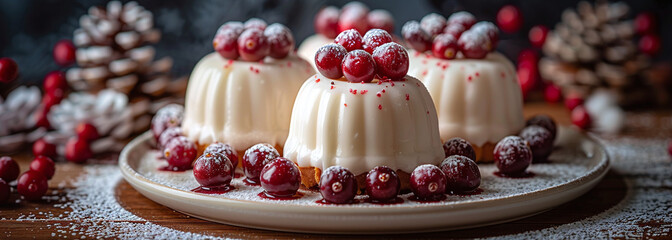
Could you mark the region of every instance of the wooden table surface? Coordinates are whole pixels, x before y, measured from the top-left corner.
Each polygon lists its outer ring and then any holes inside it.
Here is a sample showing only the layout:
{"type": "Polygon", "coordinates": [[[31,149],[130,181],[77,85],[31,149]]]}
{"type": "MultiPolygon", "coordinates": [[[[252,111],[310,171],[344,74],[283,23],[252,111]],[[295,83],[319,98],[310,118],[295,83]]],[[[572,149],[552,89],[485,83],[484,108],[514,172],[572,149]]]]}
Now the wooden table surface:
{"type": "MultiPolygon", "coordinates": [[[[550,228],[578,221],[601,213],[620,203],[631,190],[622,174],[611,170],[595,188],[577,199],[541,214],[512,222],[479,228],[446,232],[404,235],[383,236],[387,238],[444,238],[449,237],[464,238],[499,236],[550,228]]],[[[67,163],[58,163],[55,177],[50,181],[49,198],[40,202],[15,201],[18,194],[12,194],[11,204],[0,207],[0,239],[9,238],[52,238],[69,235],[63,232],[56,232],[53,226],[57,224],[66,225],[71,221],[80,220],[54,220],[49,217],[67,213],[68,208],[62,209],[54,206],[55,199],[63,199],[72,188],[71,181],[82,174],[84,166],[67,163]],[[50,212],[47,217],[40,213],[50,212]],[[26,219],[27,215],[35,217],[26,219]]],[[[124,208],[144,221],[132,220],[139,222],[148,222],[179,231],[231,238],[255,238],[259,239],[274,238],[363,238],[363,236],[312,235],[269,231],[229,226],[192,218],[151,201],[137,192],[125,180],[120,180],[114,189],[115,199],[124,208]]],[[[635,136],[641,138],[661,136],[661,132],[656,121],[670,121],[670,112],[655,113],[653,125],[634,126],[617,137],[626,136],[635,136]]],[[[527,116],[539,113],[545,113],[550,115],[563,125],[569,124],[568,112],[562,105],[526,104],[525,111],[527,116]]],[[[32,156],[27,151],[13,155],[19,162],[22,170],[27,169],[32,156]]],[[[649,221],[641,221],[641,227],[651,227],[670,226],[671,222],[649,221]]],[[[662,134],[672,135],[672,127],[668,122],[662,134]]],[[[105,219],[100,222],[127,222],[129,219],[105,219]]],[[[639,237],[661,237],[643,232],[639,237]]],[[[660,186],[660,188],[669,188],[669,186],[660,186]]],[[[140,231],[138,236],[144,236],[140,231]]]]}

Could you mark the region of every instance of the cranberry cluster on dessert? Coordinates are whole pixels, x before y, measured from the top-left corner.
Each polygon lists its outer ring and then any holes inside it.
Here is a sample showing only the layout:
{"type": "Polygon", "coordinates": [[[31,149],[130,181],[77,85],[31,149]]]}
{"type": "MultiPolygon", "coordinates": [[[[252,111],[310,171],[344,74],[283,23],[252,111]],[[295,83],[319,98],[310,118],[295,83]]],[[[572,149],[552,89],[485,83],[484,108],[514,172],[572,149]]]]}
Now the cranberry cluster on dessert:
{"type": "Polygon", "coordinates": [[[354,29],[362,34],[371,29],[381,29],[387,31],[388,33],[392,33],[394,29],[394,21],[392,16],[387,10],[378,9],[370,11],[368,7],[359,2],[351,2],[347,4],[340,10],[336,7],[330,6],[323,9],[315,16],[314,25],[316,31],[328,38],[335,38],[339,33],[350,29],[354,29]]]}
{"type": "Polygon", "coordinates": [[[435,57],[443,59],[453,59],[457,57],[457,53],[460,51],[465,58],[482,59],[490,52],[495,51],[499,36],[499,29],[492,23],[483,21],[477,23],[475,17],[470,13],[462,11],[454,13],[447,19],[440,15],[435,13],[429,14],[422,18],[420,22],[414,21],[407,22],[402,28],[402,36],[409,46],[419,52],[431,51],[435,57]]]}
{"type": "Polygon", "coordinates": [[[256,18],[251,18],[244,23],[235,21],[228,22],[224,24],[218,29],[213,41],[213,47],[222,57],[234,60],[240,58],[246,61],[258,61],[268,56],[273,58],[280,59],[287,57],[294,48],[294,39],[290,30],[282,24],[276,23],[267,26],[267,23],[260,19],[256,18]]]}

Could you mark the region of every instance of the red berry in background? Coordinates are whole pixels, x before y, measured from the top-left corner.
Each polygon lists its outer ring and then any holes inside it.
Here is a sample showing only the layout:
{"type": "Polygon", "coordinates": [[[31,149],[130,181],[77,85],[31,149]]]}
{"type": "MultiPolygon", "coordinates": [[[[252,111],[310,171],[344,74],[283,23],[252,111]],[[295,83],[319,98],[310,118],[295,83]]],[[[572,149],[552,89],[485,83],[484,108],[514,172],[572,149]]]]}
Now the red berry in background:
{"type": "Polygon", "coordinates": [[[48,189],[48,184],[47,179],[42,173],[34,171],[29,170],[20,176],[17,182],[17,190],[20,195],[24,197],[24,199],[31,201],[36,201],[41,199],[45,194],[48,189]]]}
{"type": "Polygon", "coordinates": [[[239,35],[240,34],[245,30],[244,24],[242,22],[236,21],[230,21],[225,23],[218,28],[217,33],[227,30],[232,29],[236,33],[239,35]]]}
{"type": "Polygon", "coordinates": [[[459,155],[454,155],[446,158],[439,166],[445,175],[446,179],[446,192],[461,193],[475,190],[480,186],[481,176],[478,166],[473,160],[467,157],[459,155]]]}
{"type": "Polygon", "coordinates": [[[672,155],[672,143],[671,141],[668,147],[668,153],[671,157],[672,155]]]}
{"type": "Polygon", "coordinates": [[[638,44],[640,51],[641,51],[646,54],[651,55],[655,55],[660,52],[661,45],[661,41],[659,37],[657,35],[653,34],[648,34],[641,37],[638,44]]]}
{"type": "Polygon", "coordinates": [[[269,144],[264,143],[260,143],[255,145],[248,149],[246,151],[243,157],[242,165],[247,181],[254,183],[259,183],[261,173],[265,165],[276,158],[280,157],[278,151],[269,144]]]}
{"type": "Polygon", "coordinates": [[[465,11],[462,11],[451,14],[447,21],[448,26],[449,25],[459,25],[463,26],[465,30],[471,28],[476,22],[476,18],[470,13],[465,11]]]}
{"type": "Polygon", "coordinates": [[[497,14],[496,21],[499,28],[503,31],[507,33],[513,33],[519,30],[523,22],[523,18],[521,13],[517,6],[510,5],[506,5],[499,10],[497,14]]]}
{"type": "Polygon", "coordinates": [[[564,102],[567,109],[572,110],[578,106],[582,105],[584,103],[584,99],[579,96],[570,95],[566,97],[565,102],[564,102]]]}
{"type": "Polygon", "coordinates": [[[183,136],[183,135],[182,131],[180,127],[171,127],[162,132],[161,134],[158,141],[157,140],[157,145],[159,149],[163,149],[169,141],[176,137],[183,136]]]}
{"type": "Polygon", "coordinates": [[[162,132],[169,128],[181,126],[182,121],[184,117],[184,107],[180,105],[172,104],[159,109],[155,115],[152,119],[150,127],[154,137],[157,142],[162,132]]]}
{"type": "Polygon", "coordinates": [[[52,158],[58,157],[57,156],[56,145],[52,143],[47,142],[44,138],[39,139],[33,143],[32,150],[34,156],[41,156],[39,155],[46,156],[52,158]]]}
{"type": "Polygon", "coordinates": [[[523,64],[531,64],[536,65],[533,67],[536,67],[537,63],[539,60],[539,56],[535,50],[528,48],[520,51],[517,59],[518,65],[523,64]]]}
{"type": "Polygon", "coordinates": [[[551,103],[557,103],[561,101],[562,99],[562,93],[561,89],[557,86],[553,84],[549,84],[545,87],[544,92],[544,98],[546,102],[551,103]]]}
{"type": "Polygon", "coordinates": [[[488,36],[477,31],[469,30],[463,33],[458,40],[458,46],[463,55],[467,58],[477,59],[481,59],[486,57],[488,53],[491,46],[488,36]]]}
{"type": "Polygon", "coordinates": [[[482,21],[475,24],[474,25],[471,29],[471,31],[474,31],[480,34],[485,34],[488,38],[489,42],[487,46],[488,51],[493,51],[496,49],[499,39],[499,30],[495,25],[490,22],[484,21],[482,21]]]}
{"type": "Polygon", "coordinates": [[[43,96],[42,101],[42,107],[46,109],[46,110],[50,110],[52,106],[59,104],[62,101],[63,97],[63,91],[59,89],[55,89],[54,91],[48,92],[43,96]]]}
{"type": "Polygon", "coordinates": [[[5,181],[1,179],[0,180],[0,205],[1,205],[7,202],[9,199],[11,193],[11,189],[8,183],[5,181]]]}
{"type": "Polygon", "coordinates": [[[370,29],[381,29],[389,33],[394,32],[394,20],[390,12],[386,10],[380,9],[376,9],[369,12],[367,18],[368,24],[370,29]]]}
{"type": "Polygon", "coordinates": [[[75,137],[68,139],[66,144],[65,151],[65,158],[69,161],[75,163],[84,163],[85,161],[93,156],[93,154],[89,144],[86,140],[75,137]]]}
{"type": "Polygon", "coordinates": [[[555,122],[550,116],[541,114],[542,115],[536,115],[532,117],[526,121],[526,126],[539,126],[544,128],[548,130],[551,134],[553,140],[555,139],[557,132],[557,126],[555,122]]]}
{"type": "Polygon", "coordinates": [[[216,153],[204,153],[194,162],[193,173],[195,179],[201,186],[208,187],[226,186],[229,185],[234,176],[235,169],[230,160],[224,155],[216,153]]]}
{"type": "Polygon", "coordinates": [[[0,82],[3,83],[8,83],[16,79],[19,71],[18,66],[15,61],[10,58],[0,58],[0,82]]]}
{"type": "Polygon", "coordinates": [[[278,23],[274,23],[267,27],[264,31],[264,35],[265,35],[270,46],[270,51],[268,55],[274,58],[279,59],[287,57],[294,48],[295,43],[293,38],[292,33],[287,27],[283,25],[278,23]]]}
{"type": "Polygon", "coordinates": [[[475,151],[470,143],[464,139],[457,137],[456,138],[452,138],[446,141],[443,145],[444,153],[445,153],[445,157],[449,157],[455,155],[465,156],[470,159],[476,159],[475,151]]]}
{"type": "Polygon", "coordinates": [[[29,167],[31,171],[35,171],[43,174],[47,179],[51,179],[53,176],[55,172],[55,165],[54,161],[50,158],[45,156],[36,156],[30,164],[30,167],[29,167]]]}
{"type": "Polygon", "coordinates": [[[44,79],[43,84],[44,91],[48,93],[60,90],[60,91],[64,91],[67,89],[68,85],[67,81],[63,72],[59,71],[52,71],[46,75],[44,79]]]}
{"type": "Polygon", "coordinates": [[[254,62],[262,59],[268,55],[270,50],[270,47],[264,34],[263,30],[256,28],[248,28],[239,36],[238,41],[238,51],[242,59],[246,61],[250,61],[254,62]]]}
{"type": "Polygon", "coordinates": [[[529,39],[531,44],[536,47],[541,48],[545,42],[548,34],[549,30],[546,26],[542,25],[536,25],[530,29],[528,36],[529,39]]]}
{"type": "Polygon", "coordinates": [[[203,154],[212,153],[216,153],[221,154],[227,157],[231,162],[234,169],[236,168],[239,162],[239,158],[235,149],[230,145],[217,142],[211,144],[204,150],[203,154]]]}
{"type": "Polygon", "coordinates": [[[2,156],[4,157],[0,157],[0,179],[2,179],[9,183],[15,180],[16,180],[19,175],[20,170],[19,166],[15,160],[8,156],[2,156]]]}
{"type": "Polygon", "coordinates": [[[318,12],[315,18],[314,23],[315,30],[326,37],[332,39],[336,37],[339,34],[338,27],[339,12],[338,8],[331,6],[324,8],[318,12]]]}
{"type": "Polygon", "coordinates": [[[338,44],[332,43],[323,46],[316,51],[315,60],[315,64],[318,71],[323,75],[328,78],[334,79],[338,79],[343,76],[342,67],[342,62],[348,51],[342,46],[338,44]]]}
{"type": "Polygon", "coordinates": [[[641,35],[656,33],[657,26],[657,22],[656,18],[654,14],[650,12],[642,12],[637,15],[634,21],[634,27],[636,32],[641,35]]]}
{"type": "Polygon", "coordinates": [[[447,33],[438,34],[434,39],[432,47],[432,52],[435,57],[443,59],[453,59],[456,57],[459,50],[457,43],[457,39],[452,35],[447,33]]]}
{"type": "Polygon", "coordinates": [[[424,52],[431,49],[432,42],[431,40],[431,36],[422,29],[419,22],[415,21],[409,21],[404,24],[401,32],[404,39],[409,46],[415,50],[419,52],[424,52]]]}
{"type": "Polygon", "coordinates": [[[371,55],[367,52],[363,50],[357,50],[349,52],[344,58],[342,64],[342,68],[343,74],[349,82],[362,82],[366,83],[371,82],[374,78],[376,74],[376,66],[375,61],[371,55]]]}
{"type": "Polygon", "coordinates": [[[330,203],[343,204],[352,202],[357,193],[358,185],[354,175],[346,168],[338,166],[331,166],[324,171],[321,176],[319,185],[321,194],[324,199],[330,203]]]}
{"type": "Polygon", "coordinates": [[[400,191],[400,180],[396,172],[392,169],[386,166],[378,166],[371,170],[370,170],[366,176],[366,193],[372,201],[383,202],[394,200],[400,191]]]}
{"type": "Polygon", "coordinates": [[[78,138],[83,139],[87,141],[92,141],[98,139],[100,136],[98,132],[96,127],[92,124],[85,122],[83,122],[78,124],[75,130],[76,134],[77,134],[78,138]]]}
{"type": "Polygon", "coordinates": [[[437,200],[442,197],[446,190],[446,179],[445,175],[439,167],[430,164],[426,164],[417,167],[411,174],[410,179],[410,183],[411,189],[417,198],[423,200],[437,200]]]}
{"type": "Polygon", "coordinates": [[[225,23],[217,32],[213,40],[213,49],[223,57],[227,59],[231,59],[235,60],[239,57],[238,46],[238,38],[242,32],[238,31],[243,29],[241,25],[239,29],[234,27],[222,29],[226,24],[225,23]]]}
{"type": "Polygon", "coordinates": [[[520,132],[519,136],[527,141],[532,152],[533,158],[533,162],[546,162],[553,149],[554,136],[550,131],[545,128],[541,126],[532,125],[526,127],[520,132]]]}
{"type": "Polygon", "coordinates": [[[523,95],[526,96],[530,91],[534,89],[538,81],[538,77],[539,75],[538,70],[536,67],[536,63],[533,64],[529,62],[524,62],[519,64],[517,72],[518,80],[519,84],[520,84],[523,95]]]}
{"type": "Polygon", "coordinates": [[[363,49],[371,54],[373,54],[374,49],[386,43],[393,42],[393,39],[391,35],[387,32],[381,29],[371,29],[364,35],[362,39],[363,49]]]}
{"type": "Polygon", "coordinates": [[[244,28],[247,29],[257,29],[262,31],[267,27],[267,23],[263,20],[258,18],[249,18],[244,24],[244,28]]]}
{"type": "Polygon", "coordinates": [[[574,108],[571,113],[571,120],[574,125],[582,129],[587,129],[590,127],[591,123],[591,118],[589,114],[585,108],[581,105],[574,108]]]}
{"type": "Polygon", "coordinates": [[[197,156],[197,146],[191,141],[187,138],[183,136],[179,136],[174,138],[167,143],[163,150],[164,156],[168,163],[169,167],[175,170],[185,170],[191,168],[193,162],[197,156]]]}
{"type": "Polygon", "coordinates": [[[352,29],[341,32],[335,39],[334,42],[344,47],[349,52],[355,50],[364,48],[363,47],[363,41],[362,37],[359,32],[353,29],[352,29]]]}
{"type": "Polygon", "coordinates": [[[375,62],[375,66],[377,66],[377,74],[382,78],[386,78],[392,80],[396,80],[403,79],[406,75],[408,71],[409,67],[409,58],[405,48],[397,43],[392,42],[386,43],[376,48],[373,52],[372,56],[375,62]]]}
{"type": "Polygon", "coordinates": [[[341,8],[341,12],[343,12],[344,13],[352,10],[363,11],[368,13],[370,10],[366,5],[360,2],[356,1],[351,1],[353,2],[349,2],[346,4],[341,8]]]}
{"type": "Polygon", "coordinates": [[[532,152],[526,140],[517,136],[508,136],[498,142],[494,149],[493,154],[495,164],[499,171],[501,173],[505,175],[515,175],[524,173],[531,163],[533,158],[532,152]]]}
{"type": "Polygon", "coordinates": [[[466,31],[466,28],[463,26],[459,24],[450,24],[446,26],[443,31],[443,34],[448,34],[452,35],[455,39],[459,39],[459,38],[464,31],[466,31]]]}
{"type": "Polygon", "coordinates": [[[299,168],[294,162],[282,157],[278,157],[264,166],[261,172],[260,181],[261,186],[267,194],[277,197],[289,197],[295,195],[301,184],[301,174],[299,168]]]}
{"type": "Polygon", "coordinates": [[[48,129],[51,128],[48,118],[49,108],[46,108],[45,106],[41,106],[43,107],[40,107],[34,116],[35,118],[36,123],[35,124],[36,127],[40,127],[48,129]]]}
{"type": "Polygon", "coordinates": [[[443,30],[446,26],[446,19],[442,16],[438,14],[434,13],[432,13],[423,17],[420,22],[421,29],[425,31],[428,34],[433,37],[443,32],[443,30]]]}
{"type": "Polygon", "coordinates": [[[368,8],[364,7],[354,6],[354,5],[350,7],[344,6],[339,17],[338,26],[339,32],[342,32],[351,29],[355,30],[362,35],[369,29],[368,22],[368,8]]]}
{"type": "Polygon", "coordinates": [[[57,42],[53,49],[53,58],[57,64],[64,67],[72,64],[75,62],[76,58],[75,52],[76,48],[73,43],[69,40],[61,40],[57,42]]]}

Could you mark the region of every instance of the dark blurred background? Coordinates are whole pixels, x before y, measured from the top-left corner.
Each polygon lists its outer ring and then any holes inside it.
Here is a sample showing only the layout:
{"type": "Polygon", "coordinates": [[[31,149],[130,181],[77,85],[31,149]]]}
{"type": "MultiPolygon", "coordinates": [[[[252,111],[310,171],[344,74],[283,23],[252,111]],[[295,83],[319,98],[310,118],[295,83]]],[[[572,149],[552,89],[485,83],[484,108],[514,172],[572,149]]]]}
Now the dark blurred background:
{"type": "MultiPolygon", "coordinates": [[[[141,0],[137,2],[154,13],[155,26],[163,32],[161,41],[156,45],[157,57],[170,56],[176,61],[173,71],[176,75],[188,75],[193,67],[201,57],[212,51],[211,41],[217,28],[226,21],[235,20],[243,21],[252,17],[258,17],[270,22],[277,22],[285,24],[293,31],[298,44],[305,38],[314,33],[313,24],[313,17],[322,6],[332,5],[340,7],[350,1],[272,0],[235,0],[227,1],[205,0],[184,1],[170,0],[141,0]]],[[[107,1],[99,0],[0,0],[0,57],[12,57],[18,64],[22,73],[17,83],[26,84],[39,84],[47,72],[61,68],[52,59],[52,47],[59,39],[72,39],[72,33],[78,26],[78,20],[91,6],[105,5],[107,1]]],[[[535,25],[542,24],[552,28],[558,22],[564,9],[577,7],[578,0],[564,0],[550,1],[546,0],[528,1],[494,0],[451,0],[445,1],[435,0],[415,1],[401,0],[373,1],[361,0],[372,9],[386,9],[394,15],[396,22],[395,31],[398,35],[402,25],[408,20],[419,20],[425,15],[431,12],[437,12],[447,16],[456,11],[463,10],[471,12],[480,20],[494,21],[498,10],[504,5],[511,4],[519,6],[525,20],[522,29],[514,34],[504,34],[498,49],[514,60],[520,50],[529,47],[527,36],[529,29],[535,25]]],[[[637,13],[643,11],[650,11],[658,16],[660,33],[662,41],[662,51],[654,58],[658,60],[672,60],[672,50],[669,46],[672,41],[672,33],[665,31],[672,28],[672,1],[638,0],[624,1],[631,7],[629,18],[634,18],[637,13]]]]}

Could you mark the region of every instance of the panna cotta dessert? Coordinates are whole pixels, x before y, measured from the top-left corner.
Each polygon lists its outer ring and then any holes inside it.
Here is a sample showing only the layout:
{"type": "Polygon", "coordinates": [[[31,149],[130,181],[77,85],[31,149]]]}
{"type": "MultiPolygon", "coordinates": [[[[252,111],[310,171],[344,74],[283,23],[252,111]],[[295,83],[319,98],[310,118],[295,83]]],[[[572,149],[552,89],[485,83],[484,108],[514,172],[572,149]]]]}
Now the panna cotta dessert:
{"type": "Polygon", "coordinates": [[[281,24],[272,24],[268,26],[261,19],[251,19],[246,22],[229,22],[221,26],[212,42],[216,52],[207,55],[196,65],[190,77],[186,94],[184,120],[182,126],[183,134],[189,139],[197,144],[200,153],[211,143],[218,142],[229,144],[242,156],[242,152],[258,143],[267,143],[281,150],[289,130],[289,124],[292,107],[296,96],[305,79],[313,75],[314,71],[310,64],[293,53],[294,41],[290,30],[281,24]]]}
{"type": "Polygon", "coordinates": [[[302,184],[309,188],[319,185],[323,171],[331,167],[338,166],[349,170],[356,178],[360,190],[366,186],[365,177],[368,172],[379,166],[385,166],[395,171],[399,177],[402,189],[408,189],[410,174],[417,167],[424,164],[439,165],[444,158],[444,153],[439,133],[435,108],[426,87],[417,79],[406,75],[408,68],[408,56],[406,50],[399,44],[392,42],[392,36],[382,29],[372,29],[362,38],[356,30],[351,29],[341,33],[344,37],[336,43],[327,44],[318,50],[314,58],[319,73],[307,79],[298,94],[292,113],[289,135],[284,146],[284,157],[296,162],[301,170],[302,184]]]}
{"type": "Polygon", "coordinates": [[[409,54],[410,60],[409,75],[417,78],[424,83],[433,99],[438,115],[440,134],[443,141],[456,137],[464,138],[472,144],[476,152],[476,161],[492,162],[494,146],[504,137],[517,134],[525,125],[522,109],[523,100],[515,69],[512,63],[501,54],[494,51],[498,40],[498,29],[490,22],[477,22],[473,15],[466,12],[453,13],[448,19],[436,14],[427,15],[420,22],[410,21],[405,24],[402,30],[402,34],[407,43],[412,49],[409,54]]]}

